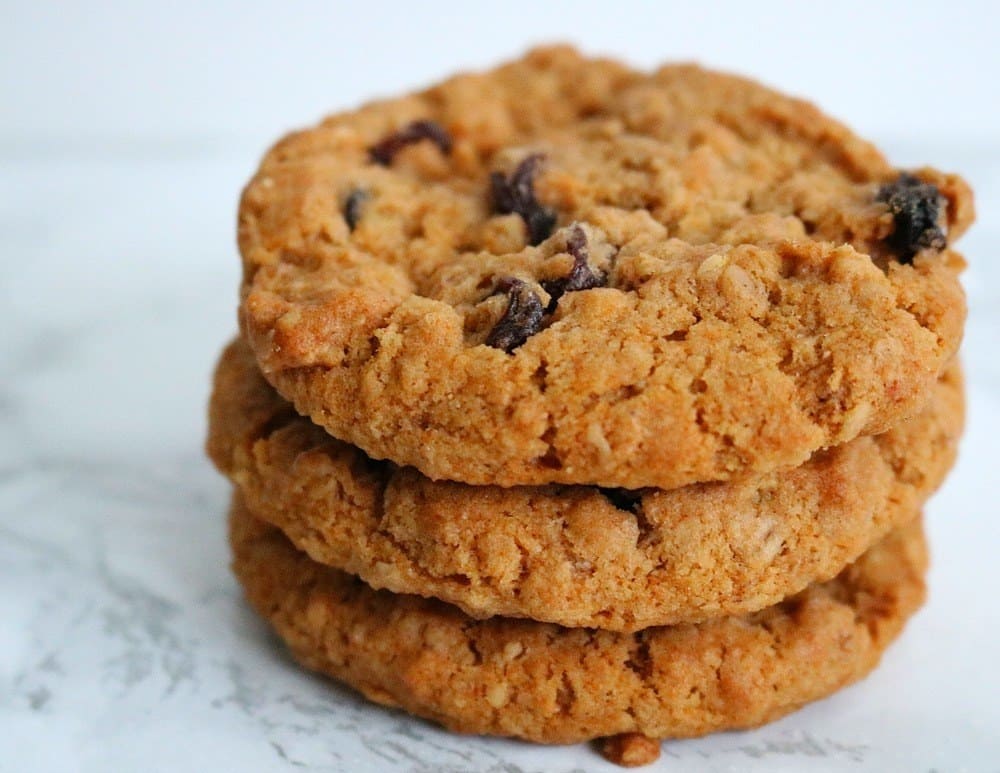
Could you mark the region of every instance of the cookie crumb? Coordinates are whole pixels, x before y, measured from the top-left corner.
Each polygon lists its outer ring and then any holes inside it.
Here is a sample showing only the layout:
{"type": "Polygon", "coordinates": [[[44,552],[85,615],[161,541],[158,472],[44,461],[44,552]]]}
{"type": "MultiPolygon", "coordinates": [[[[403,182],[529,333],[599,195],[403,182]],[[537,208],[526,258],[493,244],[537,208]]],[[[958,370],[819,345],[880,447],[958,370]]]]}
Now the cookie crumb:
{"type": "Polygon", "coordinates": [[[544,158],[543,154],[532,154],[525,158],[508,178],[499,172],[492,173],[490,179],[494,210],[500,214],[518,214],[524,220],[528,233],[528,240],[531,245],[537,245],[551,235],[556,223],[556,216],[553,211],[542,206],[535,197],[534,188],[534,179],[544,158]]]}
{"type": "Polygon", "coordinates": [[[922,181],[914,175],[903,172],[894,182],[881,186],[875,199],[886,204],[894,219],[894,231],[884,240],[897,254],[901,263],[911,263],[916,253],[925,248],[940,250],[947,245],[946,235],[938,223],[944,200],[937,186],[922,181]]]}
{"type": "Polygon", "coordinates": [[[412,122],[368,149],[369,156],[372,161],[384,166],[390,165],[395,155],[405,147],[425,139],[429,139],[436,144],[443,154],[450,154],[453,143],[451,136],[440,124],[429,120],[418,120],[412,122]]]}
{"type": "Polygon", "coordinates": [[[354,189],[349,193],[344,202],[343,209],[343,215],[350,231],[354,230],[361,217],[363,205],[369,197],[368,192],[360,189],[354,189]]]}
{"type": "Polygon", "coordinates": [[[566,244],[566,250],[574,258],[574,263],[567,276],[560,278],[541,282],[541,286],[550,296],[550,301],[546,310],[549,314],[554,311],[560,297],[566,293],[590,289],[605,286],[607,282],[607,276],[602,272],[594,271],[589,264],[589,249],[586,233],[580,225],[576,224],[572,228],[566,244]]]}
{"type": "Polygon", "coordinates": [[[515,349],[524,344],[526,340],[540,330],[544,313],[544,308],[539,297],[523,280],[508,278],[500,281],[498,290],[506,293],[509,299],[507,309],[490,332],[485,341],[486,345],[511,353],[515,349]]]}
{"type": "Polygon", "coordinates": [[[639,733],[626,733],[602,739],[598,742],[600,754],[611,762],[626,767],[637,767],[653,763],[660,758],[660,742],[639,733]]]}

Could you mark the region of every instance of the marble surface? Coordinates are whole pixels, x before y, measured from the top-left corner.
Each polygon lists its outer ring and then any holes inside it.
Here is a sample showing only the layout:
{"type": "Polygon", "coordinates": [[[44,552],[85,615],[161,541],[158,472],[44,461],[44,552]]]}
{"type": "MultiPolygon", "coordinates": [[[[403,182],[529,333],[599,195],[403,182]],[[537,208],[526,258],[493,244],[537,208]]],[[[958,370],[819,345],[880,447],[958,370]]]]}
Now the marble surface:
{"type": "MultiPolygon", "coordinates": [[[[204,408],[212,359],[234,328],[237,267],[232,235],[235,196],[261,148],[214,137],[184,139],[44,141],[0,140],[0,331],[0,771],[147,771],[236,769],[260,771],[539,771],[614,770],[586,747],[542,748],[513,742],[452,736],[418,720],[367,705],[350,692],[299,671],[242,602],[228,568],[222,521],[228,490],[201,455],[204,408]]],[[[673,771],[1000,771],[1000,671],[997,666],[1000,527],[993,485],[1000,432],[1000,218],[1000,146],[933,142],[902,144],[883,139],[901,165],[926,160],[967,173],[977,187],[981,222],[965,240],[971,313],[964,351],[969,375],[970,421],[958,468],[927,510],[934,551],[930,601],[869,680],[766,728],[665,745],[660,768],[673,771]]]]}

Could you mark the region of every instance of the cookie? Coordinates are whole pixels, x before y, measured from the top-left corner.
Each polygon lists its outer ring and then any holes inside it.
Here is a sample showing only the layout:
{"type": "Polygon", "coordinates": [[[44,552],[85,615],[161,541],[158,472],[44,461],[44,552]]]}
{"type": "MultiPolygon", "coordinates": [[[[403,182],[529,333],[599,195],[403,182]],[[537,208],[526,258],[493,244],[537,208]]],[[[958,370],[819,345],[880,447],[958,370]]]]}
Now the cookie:
{"type": "Polygon", "coordinates": [[[428,477],[482,485],[594,484],[611,487],[666,489],[801,464],[818,449],[882,431],[919,410],[960,340],[966,305],[958,279],[964,260],[950,247],[973,219],[971,193],[962,179],[927,168],[901,174],[873,147],[812,106],[743,79],[688,66],[668,66],[647,74],[557,48],[539,50],[488,73],[458,76],[425,91],[339,114],[282,140],[267,154],[244,192],[239,210],[239,241],[244,267],[240,323],[268,380],[305,415],[372,457],[415,467],[428,477]]]}
{"type": "Polygon", "coordinates": [[[500,618],[476,621],[443,602],[373,590],[355,577],[317,563],[295,549],[280,531],[254,519],[236,499],[230,522],[235,572],[252,606],[267,619],[302,664],[347,683],[378,703],[399,707],[459,732],[511,736],[544,743],[568,743],[625,733],[657,738],[698,736],[712,731],[761,725],[865,676],[923,600],[926,554],[920,519],[894,532],[830,582],[813,585],[793,597],[757,613],[627,634],[500,618]]]}
{"type": "Polygon", "coordinates": [[[251,513],[279,527],[314,560],[357,575],[376,588],[441,598],[477,618],[501,615],[625,631],[759,610],[809,585],[832,577],[895,526],[904,522],[940,483],[954,459],[962,421],[963,396],[957,369],[946,372],[925,412],[880,436],[861,438],[817,455],[799,468],[732,482],[696,485],[668,491],[629,491],[567,486],[499,488],[430,481],[414,470],[371,460],[298,415],[262,378],[246,345],[238,341],[228,346],[218,366],[210,412],[209,454],[240,489],[251,513]]]}

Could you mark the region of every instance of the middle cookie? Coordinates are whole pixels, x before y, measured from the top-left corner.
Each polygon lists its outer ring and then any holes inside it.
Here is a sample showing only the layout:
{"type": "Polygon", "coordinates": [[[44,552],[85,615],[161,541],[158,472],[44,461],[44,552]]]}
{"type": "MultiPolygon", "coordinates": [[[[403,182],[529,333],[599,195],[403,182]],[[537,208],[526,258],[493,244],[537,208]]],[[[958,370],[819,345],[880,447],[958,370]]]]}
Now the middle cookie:
{"type": "Polygon", "coordinates": [[[238,340],[227,348],[218,366],[211,403],[208,451],[214,462],[241,490],[250,512],[278,527],[314,560],[357,575],[374,588],[440,598],[479,618],[497,615],[528,618],[567,626],[629,631],[760,610],[816,582],[827,581],[892,529],[906,521],[941,482],[953,462],[963,419],[961,379],[957,365],[944,372],[925,411],[880,436],[861,438],[817,454],[801,467],[730,482],[692,485],[672,490],[623,491],[586,486],[496,487],[432,481],[412,469],[373,460],[299,416],[263,379],[247,346],[238,340]]]}

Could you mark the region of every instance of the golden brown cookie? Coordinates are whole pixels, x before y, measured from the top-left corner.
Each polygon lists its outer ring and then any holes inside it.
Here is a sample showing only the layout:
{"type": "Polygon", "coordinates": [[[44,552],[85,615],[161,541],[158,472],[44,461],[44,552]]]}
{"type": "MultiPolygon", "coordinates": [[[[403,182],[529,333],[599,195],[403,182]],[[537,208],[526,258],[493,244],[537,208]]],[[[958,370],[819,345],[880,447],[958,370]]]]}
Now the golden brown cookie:
{"type": "Polygon", "coordinates": [[[238,341],[228,346],[218,366],[210,412],[209,452],[219,467],[240,489],[251,513],[277,526],[315,560],[358,575],[375,588],[441,598],[477,618],[500,615],[627,631],[762,609],[816,581],[828,580],[891,529],[907,520],[939,484],[953,462],[962,422],[963,398],[957,368],[946,372],[925,412],[880,436],[861,438],[818,455],[799,468],[732,482],[694,485],[670,491],[625,492],[566,486],[500,488],[431,481],[413,470],[373,461],[299,416],[261,377],[245,344],[238,341]]]}
{"type": "Polygon", "coordinates": [[[893,532],[834,580],[811,586],[790,599],[753,614],[626,634],[500,618],[476,621],[443,602],[373,590],[357,578],[314,562],[291,545],[279,530],[253,518],[236,499],[230,522],[235,571],[253,607],[270,622],[301,664],[344,681],[378,703],[399,707],[460,732],[502,735],[549,743],[567,743],[623,733],[637,733],[654,738],[697,736],[717,730],[758,726],[828,694],[866,675],[924,598],[925,545],[920,520],[893,532]]]}
{"type": "Polygon", "coordinates": [[[964,260],[949,247],[973,220],[971,194],[962,179],[927,168],[900,174],[874,148],[812,106],[748,81],[690,66],[668,66],[647,74],[559,48],[539,50],[490,72],[456,77],[423,92],[331,116],[317,127],[290,135],[273,147],[242,195],[238,236],[245,269],[240,323],[268,380],[316,422],[373,457],[415,467],[431,478],[501,486],[561,483],[667,488],[799,465],[818,449],[882,431],[918,411],[960,341],[966,303],[957,278],[964,260]]]}

